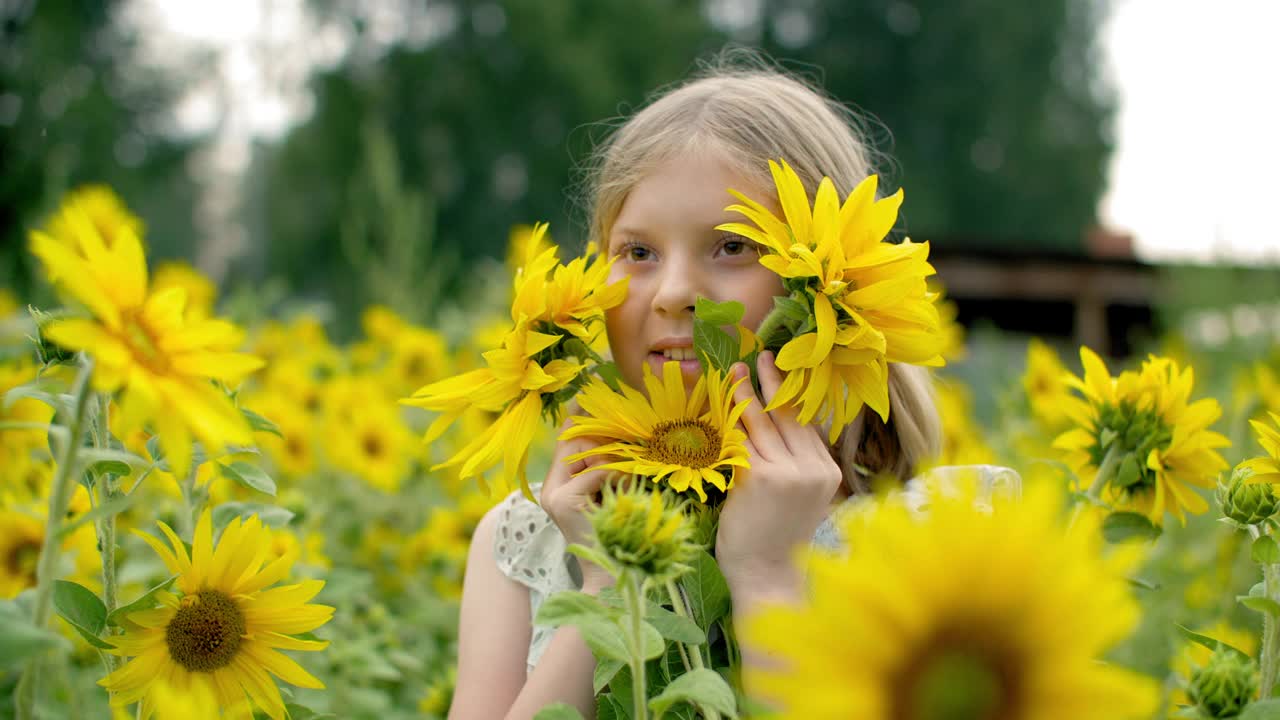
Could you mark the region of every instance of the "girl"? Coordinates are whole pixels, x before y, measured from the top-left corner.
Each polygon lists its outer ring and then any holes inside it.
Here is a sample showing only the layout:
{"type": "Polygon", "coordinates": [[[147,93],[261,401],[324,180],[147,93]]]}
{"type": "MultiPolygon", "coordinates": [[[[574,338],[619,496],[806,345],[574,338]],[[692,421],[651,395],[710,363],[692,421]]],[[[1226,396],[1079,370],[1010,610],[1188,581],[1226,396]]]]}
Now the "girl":
{"type": "MultiPolygon", "coordinates": [[[[783,289],[779,277],[758,263],[758,248],[745,238],[713,229],[739,217],[723,209],[735,201],[727,187],[776,203],[766,161],[783,157],[799,173],[811,197],[824,174],[832,178],[842,198],[873,171],[870,152],[847,111],[800,81],[755,62],[731,62],[715,67],[657,99],[629,120],[599,149],[590,185],[591,239],[616,260],[613,272],[630,274],[628,298],[605,318],[612,355],[628,385],[641,389],[645,363],[660,377],[662,362],[679,359],[690,387],[700,369],[691,349],[694,299],[737,300],[746,306],[744,325],[757,327],[783,289]]],[[[588,438],[560,442],[536,507],[516,493],[488,513],[475,531],[469,555],[462,602],[457,683],[451,719],[531,718],[541,708],[558,700],[575,706],[588,718],[595,717],[592,653],[573,627],[533,629],[530,619],[548,594],[573,587],[594,595],[612,581],[599,567],[565,554],[566,544],[586,541],[590,528],[583,512],[606,478],[603,471],[582,473],[560,459],[592,446],[588,438]]],[[[865,409],[831,447],[822,428],[798,424],[794,411],[762,412],[783,379],[770,354],[762,353],[757,366],[764,398],[753,401],[743,417],[752,466],[729,493],[720,518],[715,554],[731,590],[735,621],[761,602],[785,601],[799,595],[801,579],[790,558],[793,546],[811,541],[832,544],[830,510],[868,489],[861,469],[905,479],[940,447],[940,430],[926,369],[890,365],[891,416],[887,424],[865,409]]],[[[739,384],[737,401],[753,394],[750,382],[739,384]]],[[[748,654],[744,662],[769,662],[748,654]]]]}

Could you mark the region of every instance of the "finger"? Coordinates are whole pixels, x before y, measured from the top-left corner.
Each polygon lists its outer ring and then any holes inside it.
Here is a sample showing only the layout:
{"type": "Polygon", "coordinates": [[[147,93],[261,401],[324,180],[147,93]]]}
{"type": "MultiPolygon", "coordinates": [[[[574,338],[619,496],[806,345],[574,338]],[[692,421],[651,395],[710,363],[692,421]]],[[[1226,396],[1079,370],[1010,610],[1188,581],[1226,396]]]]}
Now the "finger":
{"type": "MultiPolygon", "coordinates": [[[[749,379],[742,381],[734,392],[734,400],[735,404],[744,400],[751,400],[740,418],[749,439],[759,452],[759,456],[766,459],[781,457],[787,453],[787,447],[769,415],[763,412],[763,406],[754,392],[749,379]]],[[[747,368],[744,363],[735,363],[731,370],[734,374],[735,381],[748,376],[747,368]]]]}
{"type": "MultiPolygon", "coordinates": [[[[768,412],[784,442],[792,452],[802,452],[813,447],[812,426],[802,425],[798,420],[798,409],[791,403],[768,412]]],[[[760,353],[757,359],[757,369],[766,405],[772,401],[783,381],[782,371],[777,367],[774,354],[771,350],[760,353]]]]}

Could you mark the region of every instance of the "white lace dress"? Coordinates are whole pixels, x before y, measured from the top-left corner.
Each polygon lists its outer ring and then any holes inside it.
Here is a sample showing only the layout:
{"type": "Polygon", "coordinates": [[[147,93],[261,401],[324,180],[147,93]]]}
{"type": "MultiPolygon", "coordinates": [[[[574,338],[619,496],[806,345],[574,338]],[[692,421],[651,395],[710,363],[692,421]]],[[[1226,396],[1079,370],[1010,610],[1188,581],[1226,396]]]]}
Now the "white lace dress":
{"type": "MultiPolygon", "coordinates": [[[[581,588],[581,583],[576,558],[567,552],[567,544],[559,529],[542,508],[526,499],[520,491],[515,491],[501,502],[494,538],[494,554],[498,569],[529,589],[531,617],[535,617],[542,602],[555,592],[581,588]]],[[[1018,495],[1021,490],[1021,478],[1013,469],[992,465],[941,466],[909,481],[901,491],[909,506],[918,511],[926,501],[925,483],[939,482],[945,484],[976,473],[979,479],[979,504],[987,504],[993,495],[1018,495]]],[[[543,626],[534,626],[527,658],[527,669],[530,673],[551,639],[554,629],[543,626]]],[[[829,516],[816,528],[813,545],[834,549],[842,544],[833,518],[829,516]]],[[[866,496],[852,496],[831,515],[838,514],[866,496]]],[[[535,497],[540,486],[534,485],[535,497]]]]}

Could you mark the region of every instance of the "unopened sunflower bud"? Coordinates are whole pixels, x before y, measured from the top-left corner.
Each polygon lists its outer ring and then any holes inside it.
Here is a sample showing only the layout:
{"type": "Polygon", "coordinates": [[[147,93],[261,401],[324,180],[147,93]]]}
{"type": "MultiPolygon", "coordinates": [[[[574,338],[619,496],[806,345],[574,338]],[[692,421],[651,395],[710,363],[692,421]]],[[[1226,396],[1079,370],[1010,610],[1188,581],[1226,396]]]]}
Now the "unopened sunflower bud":
{"type": "Polygon", "coordinates": [[[643,482],[636,482],[624,489],[616,490],[609,485],[605,485],[600,506],[591,513],[590,519],[599,548],[620,566],[639,572],[660,582],[675,578],[687,570],[698,546],[693,539],[694,526],[684,509],[684,503],[669,503],[664,495],[655,489],[644,487],[643,482]]]}
{"type": "Polygon", "coordinates": [[[1193,672],[1187,696],[1210,718],[1236,718],[1256,695],[1258,690],[1257,667],[1253,661],[1230,650],[1217,650],[1212,656],[1206,666],[1193,672]]]}
{"type": "Polygon", "coordinates": [[[36,346],[38,356],[41,363],[47,366],[59,364],[70,364],[74,362],[75,352],[59,346],[46,338],[45,329],[49,324],[59,319],[56,315],[44,312],[32,306],[28,306],[28,311],[32,318],[36,328],[36,337],[32,338],[36,346]]]}
{"type": "Polygon", "coordinates": [[[1270,483],[1249,484],[1245,482],[1253,472],[1246,468],[1237,468],[1226,482],[1219,482],[1216,491],[1216,496],[1225,517],[1241,525],[1256,525],[1274,516],[1280,506],[1280,500],[1270,483]]]}

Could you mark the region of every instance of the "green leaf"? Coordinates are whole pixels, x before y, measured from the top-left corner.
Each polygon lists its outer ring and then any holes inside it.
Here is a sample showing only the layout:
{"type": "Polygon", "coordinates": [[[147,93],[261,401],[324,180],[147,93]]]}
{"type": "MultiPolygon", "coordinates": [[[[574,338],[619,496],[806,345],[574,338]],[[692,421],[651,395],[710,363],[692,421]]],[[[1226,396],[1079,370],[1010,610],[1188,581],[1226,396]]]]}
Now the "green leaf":
{"type": "Polygon", "coordinates": [[[606,658],[598,661],[593,674],[593,688],[595,693],[599,694],[604,687],[608,685],[622,668],[627,665],[624,661],[613,658],[606,658]]]}
{"type": "Polygon", "coordinates": [[[121,626],[121,620],[131,613],[154,608],[156,604],[154,597],[159,591],[166,590],[175,582],[178,576],[175,575],[148,590],[132,602],[116,608],[106,618],[106,623],[115,626],[121,626]]]}
{"type": "Polygon", "coordinates": [[[1120,464],[1119,468],[1113,481],[1116,486],[1122,488],[1130,487],[1138,484],[1142,479],[1140,469],[1136,457],[1132,454],[1128,454],[1120,464]]]}
{"type": "Polygon", "coordinates": [[[293,703],[286,703],[285,707],[288,716],[293,720],[326,720],[335,719],[339,716],[331,713],[318,713],[304,706],[293,703]]]}
{"type": "Polygon", "coordinates": [[[594,365],[594,371],[610,388],[616,392],[620,391],[620,384],[622,377],[619,369],[615,363],[610,361],[594,365]]]}
{"type": "Polygon", "coordinates": [[[70,394],[50,392],[56,389],[57,384],[37,381],[15,387],[8,390],[4,393],[0,405],[5,410],[9,410],[19,399],[32,399],[43,403],[54,409],[69,415],[74,411],[74,399],[70,394]]]}
{"type": "Polygon", "coordinates": [[[774,306],[791,325],[804,322],[805,319],[809,317],[811,313],[809,308],[806,304],[791,296],[775,296],[774,301],[774,306]]]}
{"type": "Polygon", "coordinates": [[[693,336],[694,346],[705,368],[714,368],[722,372],[727,373],[729,369],[738,359],[739,341],[716,325],[699,320],[695,318],[693,326],[693,336]]]}
{"type": "Polygon", "coordinates": [[[237,461],[221,467],[222,473],[244,487],[275,496],[277,490],[275,482],[257,465],[243,461],[237,461]]]}
{"type": "Polygon", "coordinates": [[[735,301],[729,301],[718,303],[703,297],[697,297],[695,303],[695,318],[716,326],[734,325],[742,321],[745,313],[745,307],[743,303],[735,301]]]}
{"type": "Polygon", "coordinates": [[[149,460],[129,451],[112,448],[104,448],[84,447],[77,450],[77,458],[86,470],[95,470],[101,472],[111,472],[118,475],[127,475],[134,468],[145,468],[153,464],[149,460]]]}
{"type": "Polygon", "coordinates": [[[1260,564],[1273,564],[1280,563],[1280,546],[1270,535],[1261,535],[1252,543],[1250,555],[1253,562],[1260,564]]]}
{"type": "Polygon", "coordinates": [[[563,702],[558,702],[544,707],[535,714],[533,720],[583,720],[583,717],[577,709],[563,702]]]}
{"type": "Polygon", "coordinates": [[[59,616],[69,623],[89,644],[102,649],[112,649],[115,647],[99,637],[105,627],[106,610],[101,600],[91,591],[77,583],[55,579],[53,591],[53,605],[59,616]]]}
{"type": "Polygon", "coordinates": [[[615,698],[612,694],[597,695],[597,720],[631,720],[631,714],[629,708],[623,706],[621,702],[615,698]]]}
{"type": "MultiPolygon", "coordinates": [[[[655,627],[647,621],[641,622],[641,644],[643,655],[645,660],[651,660],[662,656],[666,648],[666,644],[664,638],[655,627]]],[[[629,622],[628,618],[622,618],[619,622],[629,622]]]]}
{"type": "Polygon", "coordinates": [[[1270,615],[1274,618],[1280,618],[1280,604],[1269,598],[1246,595],[1235,598],[1243,605],[1258,612],[1270,615]]]}
{"type": "Polygon", "coordinates": [[[136,493],[132,495],[118,494],[105,502],[61,525],[57,535],[59,539],[63,538],[85,523],[97,522],[98,520],[118,514],[126,510],[136,502],[139,497],[136,493]]]}
{"type": "Polygon", "coordinates": [[[648,601],[645,620],[652,624],[664,638],[681,643],[697,645],[706,642],[706,634],[693,620],[679,615],[652,601],[648,601]]]}
{"type": "Polygon", "coordinates": [[[696,624],[705,631],[716,621],[728,613],[730,609],[730,594],[727,584],[714,559],[706,550],[698,550],[691,563],[692,571],[681,577],[679,582],[689,602],[691,613],[696,624]]]}
{"type": "Polygon", "coordinates": [[[228,502],[220,505],[212,510],[212,519],[215,527],[224,527],[235,517],[247,518],[253,515],[258,515],[261,521],[269,527],[276,528],[287,526],[294,516],[294,513],[282,507],[258,503],[228,502]]]}
{"type": "Polygon", "coordinates": [[[252,430],[256,432],[264,432],[272,434],[283,439],[282,433],[277,425],[270,420],[246,408],[238,408],[248,422],[252,430]]]}
{"type": "Polygon", "coordinates": [[[578,557],[589,561],[604,569],[612,575],[616,577],[618,573],[615,565],[611,559],[607,557],[604,553],[594,548],[578,544],[574,544],[567,547],[568,552],[578,557]]]}
{"type": "Polygon", "coordinates": [[[1280,700],[1274,699],[1267,699],[1250,703],[1245,709],[1237,718],[1237,720],[1280,720],[1280,700]]]}
{"type": "Polygon", "coordinates": [[[539,625],[558,626],[575,622],[578,618],[590,616],[611,620],[619,615],[607,607],[594,596],[577,591],[565,590],[552,595],[539,606],[534,622],[539,625]]]}
{"type": "Polygon", "coordinates": [[[582,616],[575,619],[571,624],[578,629],[584,640],[592,650],[596,657],[600,659],[609,658],[629,662],[630,654],[622,630],[616,623],[604,618],[593,616],[582,616]]]}
{"type": "Polygon", "coordinates": [[[1155,525],[1144,515],[1131,512],[1116,512],[1108,515],[1102,524],[1102,533],[1108,543],[1118,543],[1134,539],[1156,539],[1161,533],[1161,529],[1155,525]]]}
{"type": "Polygon", "coordinates": [[[164,459],[163,449],[160,443],[160,439],[158,435],[152,435],[145,443],[146,449],[152,460],[158,463],[164,459]]]}
{"type": "Polygon", "coordinates": [[[733,716],[737,713],[733,690],[721,675],[711,669],[699,668],[677,678],[661,693],[649,701],[649,706],[655,715],[660,717],[673,703],[684,701],[703,706],[725,715],[733,716]]]}
{"type": "Polygon", "coordinates": [[[1100,447],[1103,449],[1108,449],[1116,439],[1119,436],[1117,432],[1109,428],[1104,428],[1099,436],[1100,447]]]}
{"type": "Polygon", "coordinates": [[[17,668],[29,658],[51,650],[57,650],[63,652],[70,650],[70,645],[66,639],[52,630],[37,627],[31,622],[29,609],[24,607],[17,601],[0,601],[0,648],[4,649],[0,654],[0,669],[17,668]]]}
{"type": "Polygon", "coordinates": [[[1175,627],[1182,636],[1187,640],[1207,648],[1213,651],[1224,650],[1232,652],[1240,656],[1241,659],[1251,659],[1248,654],[1226,643],[1202,634],[1197,633],[1178,623],[1174,623],[1175,627]]]}

